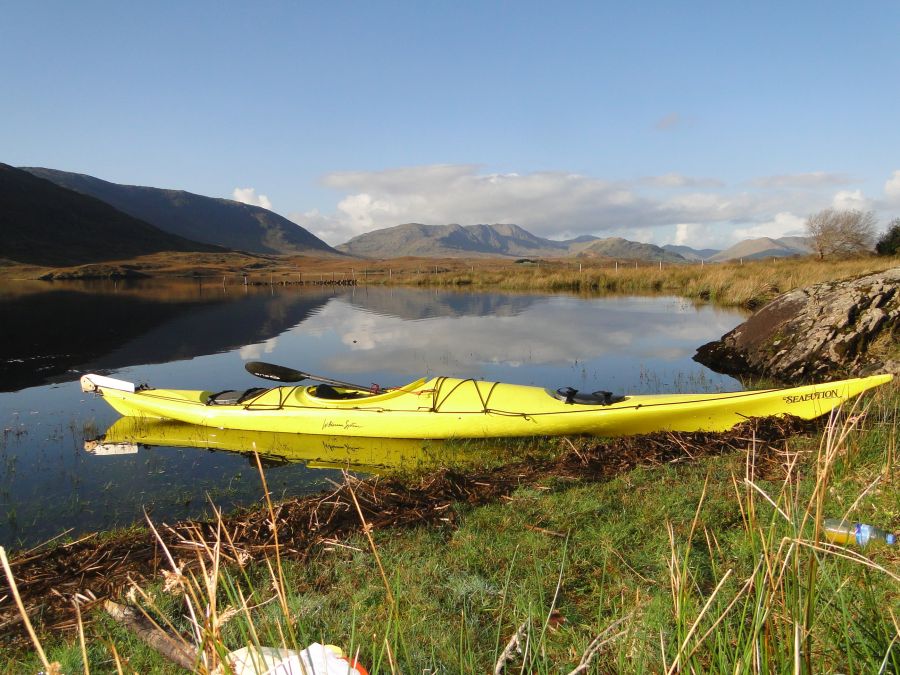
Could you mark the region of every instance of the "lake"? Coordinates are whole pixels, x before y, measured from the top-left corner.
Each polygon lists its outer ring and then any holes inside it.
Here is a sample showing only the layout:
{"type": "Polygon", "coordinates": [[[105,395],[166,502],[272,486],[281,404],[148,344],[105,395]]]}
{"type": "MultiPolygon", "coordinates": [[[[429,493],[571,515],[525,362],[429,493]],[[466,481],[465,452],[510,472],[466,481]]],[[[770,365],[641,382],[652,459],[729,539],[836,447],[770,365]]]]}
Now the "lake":
{"type": "Polygon", "coordinates": [[[423,375],[451,375],[542,386],[634,393],[739,390],[740,384],[690,360],[698,346],[722,335],[744,320],[746,314],[670,297],[577,297],[568,295],[472,293],[404,288],[319,286],[226,287],[208,282],[119,282],[76,283],[10,282],[0,287],[0,544],[14,549],[33,545],[65,531],[70,535],[143,521],[145,509],[156,522],[208,515],[210,499],[226,510],[260,501],[261,481],[250,451],[254,443],[264,458],[269,489],[277,496],[294,496],[319,490],[340,478],[343,466],[364,474],[441,460],[442,453],[459,451],[419,441],[389,442],[278,435],[267,437],[121,419],[99,397],[82,393],[77,378],[89,371],[160,387],[217,390],[267,386],[242,368],[245,361],[262,360],[361,384],[399,385],[423,375]]]}

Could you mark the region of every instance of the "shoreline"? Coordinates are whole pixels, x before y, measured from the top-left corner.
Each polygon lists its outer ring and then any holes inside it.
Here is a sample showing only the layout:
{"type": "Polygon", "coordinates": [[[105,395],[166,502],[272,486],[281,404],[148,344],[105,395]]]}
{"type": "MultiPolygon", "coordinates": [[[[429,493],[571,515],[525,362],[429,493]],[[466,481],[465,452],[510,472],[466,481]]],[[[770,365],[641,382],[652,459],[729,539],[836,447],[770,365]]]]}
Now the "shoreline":
{"type": "Polygon", "coordinates": [[[826,281],[856,277],[900,266],[900,257],[871,257],[838,261],[821,261],[811,258],[787,258],[712,264],[622,264],[612,260],[548,259],[523,263],[511,258],[403,258],[388,260],[371,260],[293,256],[261,257],[238,253],[221,254],[158,254],[133,260],[79,266],[72,268],[42,268],[19,265],[0,267],[0,279],[52,283],[56,281],[205,280],[230,286],[309,285],[376,285],[483,290],[623,294],[664,293],[699,301],[754,310],[784,292],[826,281]]]}
{"type": "MultiPolygon", "coordinates": [[[[556,445],[555,458],[527,459],[486,469],[441,468],[407,479],[377,476],[361,480],[348,475],[335,490],[276,502],[281,557],[304,561],[316,548],[363,531],[353,500],[358,501],[367,528],[453,527],[459,504],[476,507],[498,502],[515,490],[556,479],[585,483],[606,481],[640,467],[684,462],[744,450],[748,438],[754,437],[762,463],[776,463],[782,443],[789,437],[819,432],[823,423],[792,418],[757,418],[726,432],[657,433],[603,440],[590,437],[543,437],[531,440],[534,446],[556,445]]],[[[186,561],[198,544],[191,539],[200,533],[209,542],[220,524],[215,520],[186,520],[174,524],[154,523],[160,539],[145,525],[86,534],[70,542],[54,540],[10,555],[12,569],[29,615],[41,613],[47,633],[64,632],[73,625],[74,608],[68,599],[79,593],[90,599],[80,608],[84,613],[108,598],[114,598],[132,582],[149,582],[166,564],[160,543],[186,561]]],[[[231,533],[228,552],[222,553],[226,561],[263,561],[275,546],[264,495],[258,506],[223,515],[221,525],[231,533]]],[[[26,646],[15,606],[0,604],[0,645],[26,646]]]]}

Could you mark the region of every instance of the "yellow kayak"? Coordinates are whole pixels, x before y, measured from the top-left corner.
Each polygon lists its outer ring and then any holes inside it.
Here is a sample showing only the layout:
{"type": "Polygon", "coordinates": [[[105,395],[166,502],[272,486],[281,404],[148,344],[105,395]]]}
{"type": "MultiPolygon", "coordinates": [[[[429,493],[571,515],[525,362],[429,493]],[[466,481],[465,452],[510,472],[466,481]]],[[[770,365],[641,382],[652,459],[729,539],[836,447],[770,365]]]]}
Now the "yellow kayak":
{"type": "Polygon", "coordinates": [[[310,468],[348,469],[368,473],[380,473],[386,470],[410,470],[457,463],[475,458],[487,450],[480,446],[435,440],[324,436],[277,432],[265,432],[210,428],[176,421],[138,417],[121,417],[98,438],[85,441],[84,448],[90,454],[100,456],[134,454],[143,446],[189,447],[246,454],[255,467],[254,449],[266,465],[303,462],[310,468]]]}
{"type": "Polygon", "coordinates": [[[192,424],[227,429],[361,437],[431,439],[583,434],[614,436],[666,431],[724,431],[751,417],[789,415],[810,419],[821,416],[866,390],[891,381],[889,374],[790,388],[727,393],[634,395],[615,398],[605,394],[584,396],[572,390],[554,392],[538,387],[444,377],[420,379],[398,388],[377,393],[362,389],[315,386],[282,386],[238,392],[156,389],[89,373],[81,378],[82,390],[99,394],[122,415],[176,420],[192,424]]]}

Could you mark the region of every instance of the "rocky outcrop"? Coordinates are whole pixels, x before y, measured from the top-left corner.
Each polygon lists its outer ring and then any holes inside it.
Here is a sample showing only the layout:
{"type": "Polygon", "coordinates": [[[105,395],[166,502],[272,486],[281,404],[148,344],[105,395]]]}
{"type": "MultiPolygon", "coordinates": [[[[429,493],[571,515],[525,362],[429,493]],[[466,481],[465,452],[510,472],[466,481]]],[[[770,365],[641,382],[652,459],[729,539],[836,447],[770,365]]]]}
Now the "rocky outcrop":
{"type": "Polygon", "coordinates": [[[899,347],[900,337],[900,266],[886,271],[851,280],[828,282],[783,294],[757,312],[745,322],[718,340],[699,347],[694,359],[718,372],[736,375],[755,375],[792,383],[834,376],[859,375],[877,372],[900,373],[899,347]]]}

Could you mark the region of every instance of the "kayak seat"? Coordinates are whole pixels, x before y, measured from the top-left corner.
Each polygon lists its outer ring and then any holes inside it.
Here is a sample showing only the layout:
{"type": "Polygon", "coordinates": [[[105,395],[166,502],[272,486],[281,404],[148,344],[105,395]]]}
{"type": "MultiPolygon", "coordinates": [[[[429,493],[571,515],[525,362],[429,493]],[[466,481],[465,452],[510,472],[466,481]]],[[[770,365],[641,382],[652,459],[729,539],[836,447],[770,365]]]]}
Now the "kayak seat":
{"type": "Polygon", "coordinates": [[[325,384],[318,384],[315,388],[313,395],[319,398],[337,400],[361,398],[366,395],[356,392],[340,391],[329,385],[325,384]]]}
{"type": "Polygon", "coordinates": [[[243,391],[227,390],[211,394],[206,401],[206,405],[239,405],[248,399],[257,396],[268,389],[256,387],[248,389],[243,391]]]}
{"type": "Polygon", "coordinates": [[[625,400],[625,396],[616,396],[612,392],[604,391],[597,391],[589,393],[582,393],[571,387],[557,389],[551,394],[556,398],[563,401],[568,404],[609,405],[625,400]]]}

